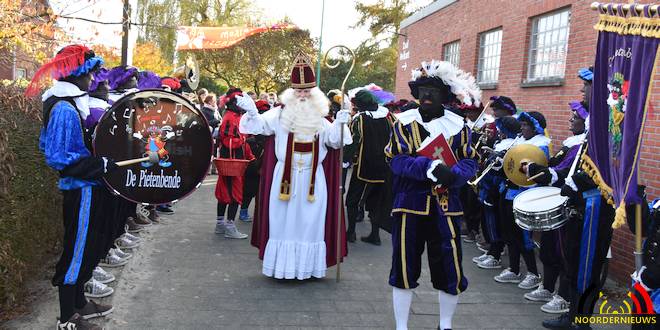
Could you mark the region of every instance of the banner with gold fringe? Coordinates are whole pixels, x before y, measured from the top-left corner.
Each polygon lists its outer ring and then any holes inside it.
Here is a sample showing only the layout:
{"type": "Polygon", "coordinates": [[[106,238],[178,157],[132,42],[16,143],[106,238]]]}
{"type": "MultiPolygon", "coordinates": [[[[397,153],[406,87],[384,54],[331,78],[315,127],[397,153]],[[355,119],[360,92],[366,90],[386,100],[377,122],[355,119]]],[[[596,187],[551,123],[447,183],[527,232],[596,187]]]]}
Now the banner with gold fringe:
{"type": "Polygon", "coordinates": [[[658,17],[657,6],[646,5],[600,4],[600,18],[595,27],[599,32],[591,102],[588,157],[582,168],[586,166],[605,197],[617,210],[613,227],[617,228],[625,223],[625,204],[640,204],[641,200],[637,193],[638,177],[638,167],[643,132],[649,108],[652,79],[655,72],[655,61],[660,40],[660,18],[658,17]]]}

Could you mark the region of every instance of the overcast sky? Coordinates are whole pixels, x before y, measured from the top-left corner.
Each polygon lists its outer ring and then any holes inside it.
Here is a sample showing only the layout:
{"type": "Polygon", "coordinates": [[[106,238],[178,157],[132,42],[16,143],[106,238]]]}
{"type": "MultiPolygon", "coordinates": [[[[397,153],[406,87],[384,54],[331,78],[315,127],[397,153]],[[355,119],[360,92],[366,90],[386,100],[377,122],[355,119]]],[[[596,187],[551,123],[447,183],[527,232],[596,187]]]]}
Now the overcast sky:
{"type": "MultiPolygon", "coordinates": [[[[352,48],[356,46],[362,41],[371,37],[366,27],[350,29],[358,19],[358,15],[355,9],[355,0],[325,0],[325,17],[323,31],[323,48],[327,49],[338,44],[343,44],[352,48]]],[[[287,16],[300,28],[309,30],[313,37],[318,37],[321,29],[321,16],[323,0],[253,0],[256,6],[261,7],[265,16],[273,20],[278,20],[287,16]]],[[[56,13],[61,13],[107,22],[116,22],[121,21],[122,0],[50,0],[56,13]]],[[[118,48],[121,46],[121,25],[104,25],[75,20],[67,20],[61,19],[60,23],[64,29],[76,42],[99,43],[118,48]]],[[[425,6],[433,0],[413,0],[417,6],[425,6]]],[[[153,24],[168,24],[154,17],[153,24]]],[[[362,0],[363,3],[373,3],[375,0],[362,0]]],[[[130,0],[135,4],[139,0],[130,0]]]]}

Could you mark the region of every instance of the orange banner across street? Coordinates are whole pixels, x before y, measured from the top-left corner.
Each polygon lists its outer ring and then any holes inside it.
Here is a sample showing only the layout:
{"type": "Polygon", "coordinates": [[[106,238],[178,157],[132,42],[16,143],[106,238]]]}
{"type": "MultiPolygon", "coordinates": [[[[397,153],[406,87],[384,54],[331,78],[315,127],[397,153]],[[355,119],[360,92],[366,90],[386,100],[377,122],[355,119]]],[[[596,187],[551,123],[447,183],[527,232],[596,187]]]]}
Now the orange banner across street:
{"type": "Polygon", "coordinates": [[[256,34],[274,30],[293,29],[298,29],[296,25],[285,23],[270,26],[252,27],[200,27],[182,26],[177,29],[177,40],[176,51],[187,50],[209,50],[226,48],[232,46],[248,37],[256,34]]]}

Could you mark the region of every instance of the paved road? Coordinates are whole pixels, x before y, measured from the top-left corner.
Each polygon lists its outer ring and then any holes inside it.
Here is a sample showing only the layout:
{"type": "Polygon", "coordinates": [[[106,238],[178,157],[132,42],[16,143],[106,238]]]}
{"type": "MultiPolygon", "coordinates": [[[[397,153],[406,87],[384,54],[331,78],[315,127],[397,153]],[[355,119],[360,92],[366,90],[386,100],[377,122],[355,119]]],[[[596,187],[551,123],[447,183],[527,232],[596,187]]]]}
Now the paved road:
{"type": "MultiPolygon", "coordinates": [[[[350,245],[349,257],[342,266],[342,279],[340,283],[335,282],[335,268],[329,269],[327,278],[322,280],[292,281],[274,280],[261,275],[261,266],[256,249],[250,246],[248,240],[228,240],[213,234],[215,219],[215,199],[212,195],[215,179],[212,175],[199,190],[176,206],[176,214],[164,220],[163,224],[152,226],[144,236],[146,241],[128,265],[121,269],[113,270],[118,279],[113,285],[116,293],[103,301],[115,305],[115,312],[100,323],[107,329],[162,329],[269,328],[395,328],[392,315],[391,288],[387,283],[390,265],[390,238],[383,235],[383,246],[378,247],[360,242],[350,245]]],[[[464,248],[464,269],[470,283],[467,291],[461,295],[454,321],[454,329],[539,329],[541,321],[549,315],[539,311],[540,304],[528,302],[522,298],[524,291],[513,285],[496,284],[491,278],[499,271],[479,269],[469,260],[480,253],[472,244],[464,248]]],[[[438,324],[437,292],[431,288],[428,271],[423,271],[420,288],[416,288],[409,325],[411,329],[436,328],[438,324]]],[[[56,292],[45,279],[34,285],[45,290],[44,299],[34,306],[34,312],[4,325],[13,329],[44,329],[53,327],[58,313],[56,292]]],[[[358,223],[358,235],[368,233],[368,223],[358,223]]],[[[241,231],[249,232],[251,225],[237,221],[241,231]]]]}

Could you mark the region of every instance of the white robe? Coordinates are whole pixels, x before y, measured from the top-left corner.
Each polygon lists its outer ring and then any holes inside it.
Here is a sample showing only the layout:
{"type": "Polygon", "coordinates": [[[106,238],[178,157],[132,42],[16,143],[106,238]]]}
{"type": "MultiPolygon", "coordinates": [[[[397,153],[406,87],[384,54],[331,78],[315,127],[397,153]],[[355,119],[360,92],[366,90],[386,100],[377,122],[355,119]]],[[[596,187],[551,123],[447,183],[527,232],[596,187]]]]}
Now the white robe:
{"type": "MultiPolygon", "coordinates": [[[[284,170],[289,131],[279,123],[282,109],[278,107],[257,116],[243,115],[239,127],[241,132],[246,134],[275,135],[275,150],[277,161],[274,172],[269,201],[269,238],[265,249],[262,271],[264,275],[281,279],[306,279],[312,277],[323,278],[326,273],[326,248],[324,236],[327,202],[327,189],[322,162],[326,156],[328,148],[340,148],[340,126],[338,122],[324,121],[324,126],[319,135],[319,155],[316,176],[314,201],[310,202],[307,197],[311,176],[313,153],[294,153],[291,166],[291,188],[290,201],[279,200],[280,186],[284,170]]],[[[344,145],[353,143],[350,132],[345,125],[344,130],[344,145]]],[[[313,137],[295,135],[303,140],[308,141],[313,137]]]]}

